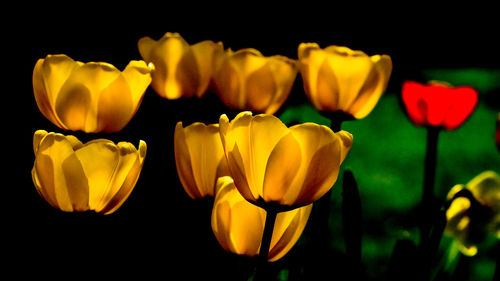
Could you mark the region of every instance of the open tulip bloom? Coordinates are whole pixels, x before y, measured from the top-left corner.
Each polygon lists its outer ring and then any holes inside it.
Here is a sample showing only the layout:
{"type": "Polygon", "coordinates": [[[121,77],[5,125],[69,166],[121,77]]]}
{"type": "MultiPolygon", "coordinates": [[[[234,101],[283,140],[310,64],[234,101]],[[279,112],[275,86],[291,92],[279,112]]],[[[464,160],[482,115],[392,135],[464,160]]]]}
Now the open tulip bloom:
{"type": "Polygon", "coordinates": [[[289,128],[273,115],[263,114],[252,116],[252,112],[241,112],[230,123],[227,115],[222,115],[219,122],[221,138],[227,160],[229,171],[234,180],[236,186],[245,199],[266,209],[267,206],[274,205],[280,210],[285,210],[307,205],[318,199],[332,187],[338,176],[340,166],[352,146],[353,135],[345,131],[335,133],[328,127],[312,123],[306,123],[293,126],[289,128]]]}
{"type": "Polygon", "coordinates": [[[392,71],[392,61],[389,55],[379,55],[369,56],[362,51],[352,50],[346,47],[333,45],[322,49],[315,43],[301,43],[298,48],[298,59],[305,92],[316,109],[341,120],[360,119],[368,115],[375,106],[386,88],[392,71]]]}
{"type": "Polygon", "coordinates": [[[124,128],[137,111],[145,92],[151,81],[150,68],[144,61],[131,61],[124,70],[120,71],[111,64],[103,62],[92,62],[84,63],[76,61],[65,55],[48,55],[45,59],[38,59],[33,72],[33,86],[36,102],[42,114],[55,125],[64,130],[91,132],[117,132],[124,128]]]}
{"type": "MultiPolygon", "coordinates": [[[[258,255],[260,250],[266,219],[266,211],[246,201],[241,195],[236,188],[231,177],[220,177],[217,182],[217,194],[214,203],[211,222],[213,231],[215,236],[223,248],[228,251],[239,255],[254,256],[258,255]]],[[[312,204],[306,206],[278,214],[273,229],[269,252],[266,258],[270,261],[275,261],[281,258],[290,250],[300,237],[305,227],[312,208],[312,204]]]]}
{"type": "Polygon", "coordinates": [[[181,97],[203,96],[210,84],[213,72],[214,57],[219,53],[223,52],[222,44],[207,40],[197,43],[193,45],[189,45],[178,33],[173,33],[167,32],[163,37],[156,41],[148,37],[141,38],[138,42],[138,48],[141,55],[145,61],[153,63],[155,68],[152,72],[152,87],[158,95],[164,98],[171,99],[177,99],[181,97]]]}
{"type": "Polygon", "coordinates": [[[466,86],[452,87],[445,83],[433,81],[427,85],[422,84],[412,81],[407,81],[403,84],[402,93],[402,98],[409,117],[414,124],[418,126],[430,126],[443,128],[447,130],[453,130],[459,127],[472,113],[478,101],[478,94],[476,90],[471,87],[466,86]]]}
{"type": "Polygon", "coordinates": [[[80,212],[92,210],[98,213],[110,214],[117,210],[125,201],[132,191],[139,177],[146,154],[146,143],[140,140],[138,150],[129,142],[121,142],[117,144],[105,139],[98,139],[90,141],[84,144],[75,137],[70,135],[66,136],[55,133],[49,133],[43,130],[39,130],[34,133],[33,144],[35,159],[32,174],[34,184],[39,194],[53,207],[68,212],[80,212]]]}
{"type": "Polygon", "coordinates": [[[214,82],[217,95],[228,108],[239,110],[248,110],[262,113],[273,114],[278,111],[289,95],[297,74],[297,68],[296,61],[283,56],[278,55],[266,57],[261,54],[258,50],[249,48],[239,50],[234,52],[230,49],[217,57],[215,67],[214,82]]]}

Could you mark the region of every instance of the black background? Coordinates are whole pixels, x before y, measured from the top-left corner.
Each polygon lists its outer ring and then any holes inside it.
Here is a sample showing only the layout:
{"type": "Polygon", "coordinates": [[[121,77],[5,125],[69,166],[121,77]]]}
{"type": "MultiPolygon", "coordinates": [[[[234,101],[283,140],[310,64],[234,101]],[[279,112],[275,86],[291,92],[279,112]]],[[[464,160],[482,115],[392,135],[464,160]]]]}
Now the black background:
{"type": "MultiPolygon", "coordinates": [[[[286,3],[295,6],[292,10],[283,6],[271,7],[267,4],[233,4],[218,7],[193,3],[182,6],[149,6],[145,3],[118,4],[118,8],[106,9],[99,5],[77,5],[67,8],[40,4],[27,11],[22,6],[4,9],[4,16],[12,13],[12,19],[2,19],[4,66],[3,119],[4,177],[2,201],[2,232],[7,234],[2,243],[2,253],[10,262],[1,266],[25,277],[34,274],[60,279],[84,276],[94,278],[105,276],[116,279],[138,273],[141,280],[154,278],[181,280],[224,278],[243,275],[252,268],[245,260],[225,253],[215,240],[210,227],[210,200],[194,201],[183,191],[177,176],[173,153],[173,133],[177,120],[187,125],[195,121],[216,123],[221,112],[234,118],[235,112],[226,109],[212,92],[203,99],[182,99],[171,101],[161,98],[149,87],[138,112],[124,130],[115,134],[85,134],[81,132],[64,132],[45,119],[38,109],[34,100],[31,79],[33,68],[37,60],[49,54],[63,53],[79,61],[106,61],[122,70],[130,60],[141,59],[137,49],[137,40],[146,35],[158,40],[166,31],[178,32],[191,44],[204,40],[222,41],[225,47],[235,50],[248,47],[256,48],[266,55],[281,54],[295,59],[300,42],[317,42],[323,47],[334,44],[362,50],[369,54],[389,54],[395,64],[387,92],[398,92],[404,79],[421,80],[422,69],[472,67],[499,68],[498,22],[490,13],[491,7],[471,8],[456,10],[431,6],[411,6],[392,8],[381,3],[378,7],[362,7],[361,3],[346,7],[311,3],[286,3]],[[32,135],[38,129],[76,135],[82,142],[101,137],[116,141],[129,141],[137,146],[140,139],[147,141],[148,149],[142,173],[130,197],[116,213],[109,215],[64,213],[49,206],[37,193],[31,180],[31,169],[33,164],[32,135]]],[[[343,266],[341,253],[329,253],[334,262],[326,263],[320,254],[301,248],[293,250],[273,266],[290,268],[297,263],[308,263],[316,275],[350,276],[343,266]]],[[[289,98],[283,108],[290,104],[307,102],[299,75],[289,98]]],[[[305,236],[314,221],[306,226],[305,236]]]]}

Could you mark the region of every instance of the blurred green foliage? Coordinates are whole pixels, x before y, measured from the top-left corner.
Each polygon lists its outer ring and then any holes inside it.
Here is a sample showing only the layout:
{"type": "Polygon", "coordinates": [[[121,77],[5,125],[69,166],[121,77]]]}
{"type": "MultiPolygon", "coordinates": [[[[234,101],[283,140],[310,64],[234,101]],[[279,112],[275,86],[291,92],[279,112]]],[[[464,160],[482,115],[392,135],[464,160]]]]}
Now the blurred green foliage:
{"type": "MultiPolygon", "coordinates": [[[[420,201],[423,181],[423,167],[426,148],[426,129],[414,126],[407,117],[399,99],[401,93],[385,93],[373,111],[364,119],[345,122],[341,128],[353,134],[354,142],[351,150],[341,168],[352,170],[358,183],[363,211],[363,263],[368,275],[378,276],[384,271],[397,239],[408,238],[418,241],[418,231],[415,219],[415,208],[420,201]]],[[[500,154],[496,147],[494,138],[498,111],[489,105],[483,94],[500,87],[500,70],[470,69],[444,70],[426,70],[423,75],[430,80],[439,80],[448,82],[453,85],[471,85],[480,91],[479,103],[471,116],[461,127],[453,131],[443,131],[439,134],[435,193],[438,199],[444,200],[450,188],[459,183],[464,184],[480,173],[486,170],[494,170],[500,173],[500,154]]],[[[329,126],[331,121],[320,115],[311,104],[304,104],[287,108],[280,117],[285,124],[313,122],[329,126]]],[[[341,177],[331,191],[332,214],[330,218],[331,234],[342,238],[340,215],[341,189],[341,177]]],[[[495,263],[480,254],[471,259],[472,280],[487,280],[491,278],[495,263]]],[[[331,247],[343,250],[343,239],[333,239],[331,247]]],[[[446,248],[453,244],[449,240],[443,239],[446,248]]]]}

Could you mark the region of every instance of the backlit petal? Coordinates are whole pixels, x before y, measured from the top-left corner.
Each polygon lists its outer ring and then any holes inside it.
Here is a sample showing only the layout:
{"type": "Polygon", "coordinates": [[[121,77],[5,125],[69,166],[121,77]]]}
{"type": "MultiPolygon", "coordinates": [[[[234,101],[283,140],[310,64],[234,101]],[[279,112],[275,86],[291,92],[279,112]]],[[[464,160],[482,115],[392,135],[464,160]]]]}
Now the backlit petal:
{"type": "Polygon", "coordinates": [[[374,65],[363,86],[357,98],[347,111],[356,118],[359,119],[363,118],[371,112],[377,103],[387,86],[392,70],[392,61],[390,57],[386,55],[377,55],[370,57],[374,65]]]}
{"type": "Polygon", "coordinates": [[[113,66],[107,63],[99,63],[89,62],[73,70],[72,74],[68,78],[65,84],[63,85],[57,98],[55,109],[58,116],[65,125],[72,130],[81,130],[87,132],[94,132],[98,125],[98,107],[100,94],[105,89],[120,76],[120,71],[113,66]]]}
{"type": "Polygon", "coordinates": [[[119,152],[117,146],[111,141],[102,139],[98,139],[89,142],[75,152],[81,163],[89,184],[89,205],[90,209],[95,210],[99,209],[104,203],[104,197],[110,187],[111,181],[118,165],[119,159],[119,152]],[[99,161],[96,161],[96,156],[99,156],[99,161]]]}
{"type": "Polygon", "coordinates": [[[215,62],[214,61],[216,56],[220,56],[223,51],[223,46],[221,42],[215,43],[212,41],[206,40],[190,46],[196,59],[199,77],[199,83],[196,95],[199,97],[203,96],[206,91],[213,76],[215,62]]]}
{"type": "Polygon", "coordinates": [[[61,122],[55,112],[56,100],[62,86],[66,81],[76,67],[80,64],[65,55],[49,55],[44,59],[39,59],[34,67],[33,76],[33,87],[35,99],[42,114],[54,124],[61,128],[66,129],[65,125],[61,122]]]}
{"type": "Polygon", "coordinates": [[[193,123],[193,124],[184,128],[184,132],[187,146],[189,150],[191,161],[191,166],[196,184],[201,196],[204,197],[207,195],[214,196],[215,183],[217,178],[217,170],[222,159],[225,157],[220,139],[218,123],[217,125],[207,125],[200,123],[193,123]]]}
{"type": "Polygon", "coordinates": [[[271,243],[271,249],[269,255],[269,261],[275,261],[286,255],[299,239],[305,227],[312,209],[312,204],[287,212],[279,213],[276,219],[276,222],[271,243]]]}
{"type": "Polygon", "coordinates": [[[342,142],[340,137],[334,133],[327,127],[311,123],[304,123],[290,128],[300,146],[302,155],[301,166],[290,189],[284,200],[287,205],[306,205],[314,201],[320,197],[330,189],[337,179],[342,156],[342,142]]]}
{"type": "Polygon", "coordinates": [[[34,173],[37,173],[34,177],[37,181],[36,186],[41,189],[40,193],[51,205],[56,206],[64,211],[83,211],[88,210],[88,199],[89,189],[86,176],[70,142],[62,135],[53,133],[48,133],[39,143],[34,166],[34,173]]]}
{"type": "MultiPolygon", "coordinates": [[[[337,108],[342,111],[346,112],[358,96],[373,67],[373,63],[367,55],[360,51],[352,50],[346,47],[334,46],[330,46],[324,49],[328,52],[327,60],[335,75],[338,89],[338,99],[337,108]]],[[[329,83],[325,81],[321,83],[329,83]]]]}
{"type": "Polygon", "coordinates": [[[110,214],[117,210],[125,201],[129,196],[137,182],[146,156],[147,146],[145,142],[141,140],[137,149],[130,143],[126,143],[122,142],[117,144],[120,156],[118,165],[111,182],[110,188],[103,198],[103,200],[106,205],[98,211],[104,214],[110,214]]]}
{"type": "Polygon", "coordinates": [[[266,202],[278,202],[284,205],[282,200],[290,187],[301,164],[301,149],[299,144],[292,133],[289,133],[280,139],[272,151],[267,162],[264,180],[263,197],[266,202]]]}
{"type": "Polygon", "coordinates": [[[246,80],[246,95],[247,97],[246,102],[248,107],[255,111],[260,112],[264,112],[271,102],[275,94],[278,90],[277,85],[275,81],[274,76],[268,64],[265,64],[260,68],[249,74],[246,80]]]}
{"type": "MultiPolygon", "coordinates": [[[[267,161],[272,151],[281,138],[288,132],[288,128],[276,117],[272,115],[261,115],[253,116],[246,114],[239,114],[231,123],[226,136],[231,134],[240,155],[244,170],[244,174],[254,198],[257,199],[263,195],[263,183],[267,161]]],[[[231,151],[228,155],[228,163],[231,167],[230,157],[231,151]]],[[[238,181],[235,181],[239,189],[238,181]]]]}
{"type": "Polygon", "coordinates": [[[192,168],[191,159],[191,154],[187,145],[185,132],[181,122],[177,122],[174,135],[174,146],[176,166],[178,175],[182,185],[188,195],[193,199],[200,198],[202,197],[197,187],[194,176],[192,168]]]}

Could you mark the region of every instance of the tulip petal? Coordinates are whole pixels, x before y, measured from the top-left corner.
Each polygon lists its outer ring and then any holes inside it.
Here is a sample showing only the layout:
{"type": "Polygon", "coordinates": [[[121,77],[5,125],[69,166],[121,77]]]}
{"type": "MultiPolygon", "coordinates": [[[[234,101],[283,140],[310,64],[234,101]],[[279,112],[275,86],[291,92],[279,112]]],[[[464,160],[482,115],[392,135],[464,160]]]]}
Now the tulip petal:
{"type": "Polygon", "coordinates": [[[55,114],[56,100],[63,85],[71,74],[74,69],[78,67],[81,63],[77,62],[65,55],[49,55],[44,59],[39,59],[35,66],[33,74],[33,86],[35,99],[40,110],[43,115],[52,122],[61,128],[66,129],[65,125],[61,122],[56,114],[55,114]]]}
{"type": "Polygon", "coordinates": [[[423,102],[422,98],[425,91],[425,86],[419,83],[411,81],[405,81],[402,88],[402,99],[407,111],[409,117],[413,123],[419,126],[424,125],[427,121],[427,114],[417,105],[422,102],[423,102]]]}
{"type": "Polygon", "coordinates": [[[251,73],[246,79],[246,94],[247,98],[245,107],[251,108],[255,111],[260,112],[264,112],[271,102],[273,98],[277,91],[278,91],[273,72],[271,70],[267,63],[260,68],[251,73]]]}
{"type": "Polygon", "coordinates": [[[65,125],[73,130],[81,130],[87,132],[94,132],[98,125],[98,114],[99,96],[103,90],[107,88],[112,83],[120,76],[120,71],[113,66],[107,63],[99,63],[89,62],[73,70],[72,74],[68,78],[65,84],[63,85],[57,98],[55,109],[57,115],[65,125]]]}
{"type": "Polygon", "coordinates": [[[277,86],[277,89],[270,104],[268,106],[264,113],[269,114],[273,114],[281,107],[288,97],[291,91],[293,85],[296,79],[298,69],[296,61],[283,56],[278,55],[269,58],[268,65],[271,71],[274,75],[273,76],[274,81],[277,86]]]}
{"type": "Polygon", "coordinates": [[[258,253],[260,246],[264,225],[265,211],[246,201],[239,193],[230,177],[221,177],[217,183],[219,187],[214,203],[214,208],[212,214],[212,228],[217,239],[224,249],[241,255],[254,256],[258,253]]]}
{"type": "Polygon", "coordinates": [[[98,210],[103,203],[103,199],[110,186],[113,175],[116,171],[119,160],[119,154],[117,146],[111,141],[102,139],[98,139],[86,143],[83,147],[79,149],[75,152],[81,163],[89,184],[89,206],[91,210],[98,210]],[[96,161],[96,155],[99,155],[99,161],[96,161]]]}
{"type": "MultiPolygon", "coordinates": [[[[370,58],[364,53],[362,51],[352,50],[346,47],[334,46],[330,46],[324,49],[330,54],[327,56],[329,65],[337,79],[338,95],[337,109],[346,112],[356,99],[358,96],[373,67],[373,63],[370,58]]],[[[328,83],[328,81],[324,81],[323,83],[328,83]]]]}
{"type": "Polygon", "coordinates": [[[191,154],[187,145],[187,142],[185,132],[181,122],[177,122],[174,134],[174,147],[176,166],[179,178],[183,187],[188,195],[193,199],[202,198],[202,196],[198,190],[193,171],[192,167],[191,158],[191,154]]]}
{"type": "Polygon", "coordinates": [[[131,93],[127,82],[121,74],[115,81],[110,84],[104,89],[101,92],[98,96],[97,115],[97,127],[94,131],[115,132],[120,131],[131,119],[137,108],[134,106],[131,93]]]}
{"type": "Polygon", "coordinates": [[[36,173],[37,184],[36,185],[39,191],[50,204],[64,211],[83,211],[88,210],[88,200],[89,188],[86,176],[80,163],[73,149],[71,144],[64,136],[59,134],[49,133],[41,141],[38,148],[34,166],[34,173],[36,173]]]}
{"type": "Polygon", "coordinates": [[[290,128],[300,146],[302,155],[301,166],[292,185],[286,195],[284,200],[287,205],[306,205],[314,201],[320,197],[330,189],[337,179],[342,156],[342,145],[341,137],[332,132],[328,127],[323,126],[312,123],[304,123],[290,128]]]}
{"type": "Polygon", "coordinates": [[[43,130],[38,130],[34,133],[33,140],[33,149],[35,156],[37,153],[39,145],[42,140],[48,133],[47,131],[43,130]]]}
{"type": "Polygon", "coordinates": [[[457,87],[452,89],[453,95],[450,100],[454,105],[450,106],[445,119],[443,125],[446,129],[451,130],[456,128],[462,124],[472,113],[478,101],[478,94],[476,90],[471,87],[461,86],[463,87],[457,87]]]}
{"type": "MultiPolygon", "coordinates": [[[[235,141],[235,145],[240,153],[246,179],[251,190],[252,194],[255,199],[259,198],[263,193],[263,186],[266,164],[273,149],[283,136],[288,132],[288,128],[276,117],[272,115],[262,115],[252,116],[243,114],[239,114],[232,122],[228,133],[233,135],[235,141]]],[[[235,182],[238,183],[235,178],[235,182]]]]}
{"type": "Polygon", "coordinates": [[[264,180],[263,197],[266,202],[278,202],[283,204],[282,200],[290,187],[301,164],[301,148],[291,132],[283,137],[281,139],[276,145],[272,151],[267,162],[264,180]]]}
{"type": "Polygon", "coordinates": [[[152,86],[157,93],[161,96],[168,99],[175,99],[180,98],[183,94],[181,85],[178,80],[177,73],[180,73],[179,67],[186,64],[181,62],[181,61],[189,49],[188,43],[177,33],[166,33],[161,39],[154,43],[146,39],[143,42],[139,41],[139,49],[142,55],[141,44],[144,44],[144,52],[146,53],[151,44],[154,45],[149,52],[150,58],[145,60],[153,62],[155,68],[152,72],[152,86]]]}
{"type": "Polygon", "coordinates": [[[134,112],[136,111],[142,100],[145,92],[147,88],[151,82],[151,72],[154,67],[146,65],[145,61],[136,61],[134,60],[129,62],[129,63],[123,71],[122,74],[127,82],[129,87],[132,99],[132,103],[136,109],[134,112]]]}
{"type": "MultiPolygon", "coordinates": [[[[227,161],[228,169],[238,189],[245,199],[252,201],[258,200],[258,194],[253,194],[248,183],[245,173],[245,170],[241,154],[238,147],[235,142],[235,138],[234,134],[230,133],[230,125],[228,117],[224,113],[219,120],[219,129],[220,135],[227,161]]],[[[247,120],[249,115],[251,118],[251,112],[242,112],[237,115],[235,119],[245,117],[247,120]]]]}
{"type": "Polygon", "coordinates": [[[312,99],[316,107],[320,110],[328,110],[333,111],[344,110],[339,107],[339,102],[341,93],[339,89],[339,82],[336,75],[333,70],[327,58],[325,59],[319,68],[317,73],[316,88],[312,90],[311,95],[312,99]]]}
{"type": "Polygon", "coordinates": [[[227,201],[214,205],[212,217],[212,228],[215,235],[220,245],[227,251],[235,253],[236,251],[233,241],[231,240],[230,233],[228,230],[230,228],[231,216],[231,212],[230,205],[227,201]]]}
{"type": "Polygon", "coordinates": [[[221,61],[219,66],[216,71],[214,75],[214,81],[216,89],[216,93],[219,97],[222,102],[228,107],[232,109],[243,108],[245,103],[245,96],[242,92],[242,84],[241,79],[236,71],[232,65],[230,64],[228,59],[224,57],[220,59],[221,61]]]}
{"type": "Polygon", "coordinates": [[[147,146],[145,142],[141,140],[139,143],[139,148],[137,149],[130,143],[121,142],[117,145],[119,150],[120,156],[116,171],[112,180],[112,184],[103,201],[107,204],[99,211],[104,214],[110,214],[117,210],[125,201],[129,196],[136,184],[140,174],[146,154],[147,146]]]}
{"type": "Polygon", "coordinates": [[[223,51],[223,46],[221,42],[215,43],[209,40],[205,40],[191,46],[191,49],[196,59],[199,78],[199,83],[196,95],[201,98],[205,93],[209,85],[210,80],[212,79],[214,68],[214,58],[220,55],[223,51]]]}
{"type": "Polygon", "coordinates": [[[273,238],[271,244],[271,249],[269,255],[269,261],[275,261],[287,254],[299,239],[305,227],[312,209],[312,204],[290,211],[281,213],[278,214],[273,234],[273,238]]]}
{"type": "Polygon", "coordinates": [[[350,133],[346,131],[341,130],[341,131],[335,133],[340,139],[341,153],[340,162],[342,163],[345,159],[352,146],[353,142],[353,135],[350,133]]]}
{"type": "Polygon", "coordinates": [[[374,108],[387,86],[392,70],[392,61],[390,57],[386,55],[377,55],[370,57],[374,64],[374,65],[363,86],[357,98],[347,111],[358,119],[366,117],[374,108]]]}
{"type": "Polygon", "coordinates": [[[235,247],[236,253],[251,256],[255,255],[259,250],[264,229],[265,215],[265,211],[246,201],[240,196],[240,200],[231,207],[232,217],[230,228],[230,235],[235,247]]]}
{"type": "Polygon", "coordinates": [[[201,197],[205,197],[206,195],[213,196],[215,195],[214,189],[215,188],[217,168],[224,154],[219,134],[219,125],[207,125],[200,123],[194,123],[184,129],[184,132],[187,146],[188,147],[191,160],[191,166],[196,184],[196,186],[200,192],[201,197]]]}

